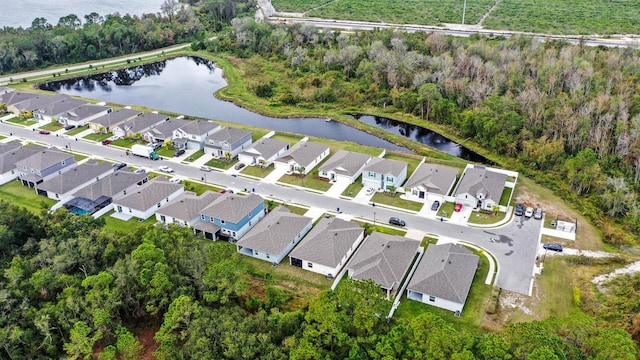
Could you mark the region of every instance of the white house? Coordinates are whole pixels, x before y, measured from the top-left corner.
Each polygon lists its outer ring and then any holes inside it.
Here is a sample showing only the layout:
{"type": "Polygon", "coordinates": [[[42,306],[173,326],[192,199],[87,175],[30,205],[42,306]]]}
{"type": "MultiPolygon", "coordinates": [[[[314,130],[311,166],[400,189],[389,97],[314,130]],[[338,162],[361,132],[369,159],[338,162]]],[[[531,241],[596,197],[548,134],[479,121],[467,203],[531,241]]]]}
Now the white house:
{"type": "Polygon", "coordinates": [[[364,229],[355,223],[332,217],[333,218],[322,218],[307,235],[302,241],[289,255],[291,265],[295,266],[330,277],[336,276],[357,248],[364,238],[365,234],[364,229]]]}
{"type": "Polygon", "coordinates": [[[104,162],[98,162],[94,160],[89,160],[69,170],[47,180],[35,186],[36,192],[40,195],[48,197],[55,200],[64,201],[70,197],[72,193],[88,185],[101,179],[114,172],[114,168],[110,163],[104,162]]]}
{"type": "Polygon", "coordinates": [[[408,164],[404,162],[396,160],[380,158],[375,157],[364,168],[362,172],[362,185],[365,187],[370,187],[376,189],[388,190],[391,187],[399,187],[406,181],[408,164]]]}
{"type": "Polygon", "coordinates": [[[57,117],[58,122],[65,126],[73,126],[80,127],[85,125],[90,122],[90,121],[105,115],[112,111],[112,107],[90,104],[84,104],[59,114],[57,117]]]}
{"type": "Polygon", "coordinates": [[[429,195],[433,195],[436,199],[442,202],[444,197],[450,193],[455,183],[458,173],[458,169],[451,167],[441,165],[425,163],[423,162],[418,166],[404,186],[406,193],[406,197],[411,200],[425,202],[429,199],[429,195]]]}
{"type": "Polygon", "coordinates": [[[206,139],[209,136],[216,133],[221,130],[221,126],[218,124],[210,121],[200,120],[192,120],[187,124],[173,131],[173,138],[174,148],[179,149],[191,149],[198,150],[203,149],[206,139]]]}
{"type": "Polygon", "coordinates": [[[250,131],[234,128],[226,127],[206,137],[204,144],[204,152],[218,158],[225,158],[228,154],[229,158],[234,158],[243,150],[251,146],[252,138],[252,134],[250,131]]]}
{"type": "Polygon", "coordinates": [[[44,105],[33,112],[33,117],[38,120],[41,124],[45,124],[51,122],[55,118],[66,112],[82,105],[86,104],[86,102],[78,100],[71,98],[65,98],[58,101],[44,105]]]}
{"type": "Polygon", "coordinates": [[[307,174],[321,162],[325,158],[329,155],[330,151],[329,146],[323,144],[302,140],[274,161],[275,168],[283,170],[289,173],[296,173],[307,174]]]}
{"type": "Polygon", "coordinates": [[[20,146],[7,152],[0,154],[0,185],[4,184],[17,178],[19,174],[16,168],[16,163],[46,149],[38,145],[32,145],[24,147],[20,146]]]}
{"type": "Polygon", "coordinates": [[[461,312],[464,306],[479,263],[479,257],[463,246],[449,243],[441,245],[429,245],[424,255],[416,269],[407,287],[407,298],[459,313],[461,312]]]}
{"type": "Polygon", "coordinates": [[[373,157],[369,155],[342,150],[339,150],[324,163],[319,169],[319,176],[327,179],[331,181],[344,180],[349,182],[347,183],[354,183],[360,175],[365,167],[373,157]]]}
{"type": "Polygon", "coordinates": [[[158,125],[170,119],[169,116],[155,113],[144,113],[120,124],[112,126],[111,128],[113,135],[120,137],[133,137],[138,134],[142,135],[146,132],[158,125]]]}
{"type": "Polygon", "coordinates": [[[115,211],[129,217],[135,217],[143,220],[149,218],[160,208],[167,205],[174,199],[184,192],[184,187],[180,184],[176,184],[169,182],[166,178],[159,176],[146,183],[140,187],[136,191],[121,198],[114,202],[114,207],[115,211]]]}
{"type": "Polygon", "coordinates": [[[241,239],[236,244],[238,253],[276,264],[278,264],[309,231],[312,227],[313,219],[311,218],[291,213],[285,206],[279,206],[270,212],[241,239]]]}
{"type": "Polygon", "coordinates": [[[478,207],[482,209],[491,211],[494,204],[498,206],[506,184],[507,175],[501,172],[494,171],[490,168],[477,165],[468,165],[461,177],[454,193],[457,202],[473,208],[478,207]]]}
{"type": "Polygon", "coordinates": [[[250,146],[239,153],[238,156],[239,161],[245,164],[253,166],[269,166],[276,158],[281,156],[286,151],[289,149],[289,143],[282,141],[269,138],[261,138],[250,146]]]}
{"type": "Polygon", "coordinates": [[[49,148],[36,153],[15,163],[19,178],[24,186],[33,187],[70,169],[76,166],[77,164],[73,155],[62,151],[56,148],[49,148]]]}
{"type": "Polygon", "coordinates": [[[142,114],[142,112],[126,108],[122,108],[108,113],[93,119],[88,122],[90,129],[97,133],[106,133],[110,132],[112,127],[120,125],[129,120],[138,116],[142,114]]]}

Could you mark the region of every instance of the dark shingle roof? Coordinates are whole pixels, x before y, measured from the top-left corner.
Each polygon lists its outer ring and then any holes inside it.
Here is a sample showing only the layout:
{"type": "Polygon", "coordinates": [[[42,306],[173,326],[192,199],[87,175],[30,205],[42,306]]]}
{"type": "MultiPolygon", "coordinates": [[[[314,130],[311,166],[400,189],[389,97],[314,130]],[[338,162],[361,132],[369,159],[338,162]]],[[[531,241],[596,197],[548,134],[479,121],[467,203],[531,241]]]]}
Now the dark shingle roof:
{"type": "Polygon", "coordinates": [[[405,188],[409,189],[421,186],[427,191],[435,194],[446,195],[455,181],[458,173],[458,169],[441,165],[422,163],[418,167],[413,173],[407,182],[404,186],[405,188]]]}
{"type": "Polygon", "coordinates": [[[82,120],[108,110],[111,107],[91,104],[83,104],[65,112],[65,113],[59,115],[60,117],[70,121],[77,121],[82,120]]]}
{"type": "Polygon", "coordinates": [[[270,254],[279,254],[294,240],[297,235],[312,223],[314,219],[291,213],[285,206],[279,206],[273,210],[267,215],[246,234],[242,239],[237,242],[237,245],[270,254]]]}
{"type": "Polygon", "coordinates": [[[90,160],[56,176],[36,186],[40,190],[53,192],[59,194],[63,194],[90,180],[95,178],[109,171],[113,171],[112,165],[106,162],[99,163],[95,161],[90,160]]]}
{"type": "Polygon", "coordinates": [[[62,100],[69,99],[68,95],[57,94],[53,95],[35,94],[30,94],[23,100],[12,104],[21,111],[33,111],[62,100]]]}
{"type": "Polygon", "coordinates": [[[0,156],[4,155],[4,154],[12,152],[22,147],[22,143],[19,141],[11,141],[13,142],[5,143],[0,143],[0,156]]]}
{"type": "Polygon", "coordinates": [[[304,260],[334,268],[339,264],[343,257],[347,254],[349,250],[363,233],[364,229],[355,223],[350,222],[335,218],[322,218],[295,249],[290,254],[291,257],[304,260]]]}
{"type": "Polygon", "coordinates": [[[135,133],[146,130],[147,128],[152,127],[161,123],[169,119],[169,117],[165,115],[153,113],[145,113],[127,121],[120,126],[124,127],[128,131],[135,133]]]}
{"type": "Polygon", "coordinates": [[[173,131],[184,126],[191,121],[188,120],[175,118],[176,119],[171,119],[158,125],[149,131],[153,134],[153,135],[157,137],[170,138],[173,136],[173,131]]]}

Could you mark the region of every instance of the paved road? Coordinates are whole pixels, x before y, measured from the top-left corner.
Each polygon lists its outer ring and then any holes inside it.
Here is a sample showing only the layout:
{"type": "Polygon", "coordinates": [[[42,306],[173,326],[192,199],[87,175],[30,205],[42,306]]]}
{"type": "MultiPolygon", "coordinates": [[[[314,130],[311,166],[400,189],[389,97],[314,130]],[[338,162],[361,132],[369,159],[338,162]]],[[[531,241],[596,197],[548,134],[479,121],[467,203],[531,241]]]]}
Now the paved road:
{"type": "MultiPolygon", "coordinates": [[[[473,228],[452,223],[444,222],[408,214],[399,215],[397,211],[341,199],[330,198],[326,196],[301,190],[240,177],[235,177],[214,171],[206,173],[207,182],[234,189],[247,189],[265,197],[269,197],[289,203],[300,204],[335,212],[338,208],[345,214],[370,220],[374,220],[374,211],[376,220],[385,222],[390,216],[399,216],[406,221],[409,228],[440,236],[463,240],[478,245],[494,255],[498,262],[499,268],[496,284],[505,289],[529,295],[532,282],[533,270],[539,239],[541,221],[529,219],[521,222],[520,219],[498,228],[488,229],[473,228]]],[[[161,165],[171,166],[178,175],[199,180],[205,174],[196,167],[166,160],[153,161],[148,159],[125,155],[124,150],[91,142],[53,135],[42,135],[35,131],[5,123],[1,123],[0,132],[6,134],[11,132],[16,136],[30,140],[60,147],[70,146],[72,151],[78,151],[88,154],[99,154],[99,157],[138,166],[156,169],[161,165]]]]}

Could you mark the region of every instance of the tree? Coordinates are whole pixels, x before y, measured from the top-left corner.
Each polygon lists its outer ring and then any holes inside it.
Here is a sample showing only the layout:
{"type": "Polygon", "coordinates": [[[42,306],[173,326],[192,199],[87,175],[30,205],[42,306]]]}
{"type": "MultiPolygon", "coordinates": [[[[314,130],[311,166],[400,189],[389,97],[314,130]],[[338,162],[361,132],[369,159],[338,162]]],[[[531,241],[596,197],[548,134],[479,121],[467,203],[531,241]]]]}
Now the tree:
{"type": "Polygon", "coordinates": [[[430,116],[433,102],[438,100],[441,96],[439,91],[436,85],[432,83],[426,83],[418,88],[418,102],[420,103],[421,111],[421,119],[430,119],[430,116]]]}
{"type": "Polygon", "coordinates": [[[167,16],[170,23],[173,22],[173,18],[177,10],[178,4],[179,3],[175,0],[164,0],[160,8],[163,13],[167,16]]]}
{"type": "Polygon", "coordinates": [[[93,347],[96,341],[101,338],[102,334],[98,331],[92,334],[92,330],[84,321],[77,321],[71,330],[69,342],[64,344],[64,349],[71,359],[88,359],[92,357],[93,347]]]}
{"type": "Polygon", "coordinates": [[[137,359],[139,354],[143,349],[143,347],[137,338],[130,332],[124,327],[120,326],[116,332],[117,337],[116,346],[118,352],[123,359],[137,359]]]}

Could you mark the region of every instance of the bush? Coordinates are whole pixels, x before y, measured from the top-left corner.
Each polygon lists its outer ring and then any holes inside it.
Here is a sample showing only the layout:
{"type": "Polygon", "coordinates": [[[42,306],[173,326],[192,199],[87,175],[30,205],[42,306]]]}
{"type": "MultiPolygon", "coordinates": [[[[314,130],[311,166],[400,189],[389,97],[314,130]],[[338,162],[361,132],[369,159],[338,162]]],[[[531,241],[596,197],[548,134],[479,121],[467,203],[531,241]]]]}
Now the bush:
{"type": "Polygon", "coordinates": [[[258,97],[264,98],[268,98],[272,97],[274,93],[273,89],[274,85],[272,81],[271,83],[267,84],[262,84],[257,86],[255,92],[258,97]]]}

